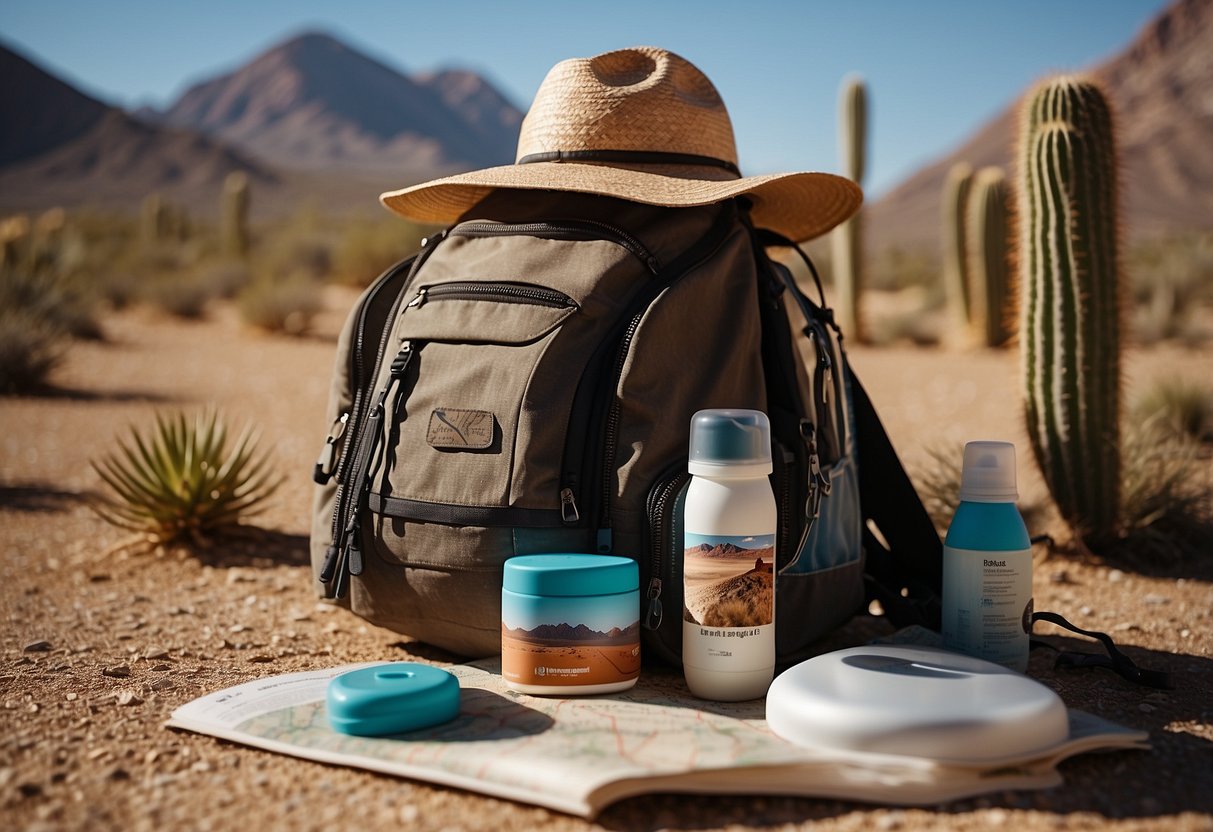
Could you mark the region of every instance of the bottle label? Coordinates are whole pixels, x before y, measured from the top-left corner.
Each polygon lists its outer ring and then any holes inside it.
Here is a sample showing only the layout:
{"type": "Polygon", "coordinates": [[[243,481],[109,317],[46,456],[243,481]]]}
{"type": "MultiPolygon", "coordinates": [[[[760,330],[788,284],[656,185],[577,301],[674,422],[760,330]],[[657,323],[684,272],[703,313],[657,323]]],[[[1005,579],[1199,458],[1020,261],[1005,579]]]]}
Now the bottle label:
{"type": "Polygon", "coordinates": [[[943,639],[946,647],[1018,670],[1026,670],[1033,608],[1032,587],[1032,559],[1030,549],[1003,551],[966,550],[945,546],[943,553],[943,639]]]}
{"type": "Polygon", "coordinates": [[[684,537],[683,575],[684,579],[684,663],[709,668],[725,662],[739,670],[758,662],[759,667],[770,659],[759,645],[765,642],[773,643],[774,611],[774,535],[707,535],[686,533],[684,537]]]}

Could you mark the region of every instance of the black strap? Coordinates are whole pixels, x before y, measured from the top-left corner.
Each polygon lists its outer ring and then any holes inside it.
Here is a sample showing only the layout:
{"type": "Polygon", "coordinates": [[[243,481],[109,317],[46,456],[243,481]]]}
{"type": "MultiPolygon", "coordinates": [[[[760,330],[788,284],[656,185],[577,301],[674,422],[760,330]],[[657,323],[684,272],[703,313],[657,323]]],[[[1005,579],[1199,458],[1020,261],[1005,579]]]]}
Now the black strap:
{"type": "MultiPolygon", "coordinates": [[[[1105,633],[1085,630],[1074,625],[1059,614],[1048,612],[1034,612],[1032,622],[1045,621],[1101,642],[1108,655],[1077,653],[1058,650],[1056,667],[1082,668],[1097,667],[1109,669],[1129,681],[1139,685],[1161,689],[1173,689],[1173,683],[1169,672],[1152,670],[1140,668],[1117,648],[1112,638],[1105,633]]],[[[1032,645],[1057,650],[1054,646],[1040,640],[1033,640],[1032,645]]]]}
{"type": "MultiPolygon", "coordinates": [[[[916,624],[938,631],[941,625],[942,543],[931,519],[904,468],[866,392],[842,350],[842,358],[851,383],[853,413],[855,417],[860,496],[864,519],[863,542],[866,555],[865,578],[868,599],[879,601],[887,619],[898,628],[916,624]],[[869,526],[876,526],[878,537],[869,526]]],[[[764,228],[757,232],[762,246],[789,246],[805,260],[823,302],[818,308],[791,279],[784,282],[805,316],[824,321],[842,336],[827,305],[821,280],[810,258],[794,241],[764,228]]]]}
{"type": "Polygon", "coordinates": [[[738,166],[733,162],[715,157],[693,154],[657,151],[605,150],[561,150],[542,152],[529,154],[517,160],[516,164],[524,164],[546,162],[591,162],[647,164],[676,164],[710,166],[721,168],[739,177],[740,173],[738,166]]]}

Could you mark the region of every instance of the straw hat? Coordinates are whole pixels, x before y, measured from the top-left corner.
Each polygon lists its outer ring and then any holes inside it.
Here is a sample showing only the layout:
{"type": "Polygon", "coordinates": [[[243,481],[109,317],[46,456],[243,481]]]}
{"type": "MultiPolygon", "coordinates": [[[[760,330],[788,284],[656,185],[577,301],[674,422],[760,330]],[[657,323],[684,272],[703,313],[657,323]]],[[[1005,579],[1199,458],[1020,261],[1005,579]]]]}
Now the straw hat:
{"type": "Polygon", "coordinates": [[[818,237],[857,212],[863,192],[852,181],[832,174],[804,172],[741,177],[730,119],[717,90],[703,73],[686,60],[664,49],[639,47],[603,53],[592,58],[563,60],[547,74],[521,127],[515,164],[450,176],[380,195],[385,207],[411,220],[444,224],[452,222],[496,188],[558,190],[604,195],[652,205],[686,207],[716,203],[744,194],[751,200],[754,225],[775,230],[797,241],[818,237]]]}

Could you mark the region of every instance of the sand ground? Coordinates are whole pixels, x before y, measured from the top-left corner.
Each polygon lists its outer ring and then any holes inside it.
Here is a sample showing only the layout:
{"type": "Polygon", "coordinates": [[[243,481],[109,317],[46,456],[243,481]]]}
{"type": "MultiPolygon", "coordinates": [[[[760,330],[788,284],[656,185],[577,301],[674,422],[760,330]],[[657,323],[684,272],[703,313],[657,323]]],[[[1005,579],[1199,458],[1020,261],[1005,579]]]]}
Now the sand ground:
{"type": "MultiPolygon", "coordinates": [[[[218,305],[202,323],[180,323],[137,308],[106,321],[107,342],[78,345],[54,376],[57,395],[0,399],[0,605],[5,621],[0,657],[0,827],[11,829],[313,829],[505,830],[800,829],[1213,829],[1213,553],[1201,564],[1140,571],[1054,555],[1036,567],[1037,608],[1058,610],[1079,624],[1113,632],[1136,661],[1173,672],[1175,691],[1145,691],[1104,672],[1055,671],[1045,651],[1034,653],[1030,673],[1057,690],[1068,704],[1152,733],[1154,751],[1083,756],[1061,766],[1067,785],[1054,790],[993,796],[926,809],[904,810],[825,800],[656,795],[627,800],[609,809],[595,824],[541,809],[359,771],[318,765],[163,728],[172,709],[204,693],[255,677],[355,661],[415,659],[445,663],[453,658],[315,602],[305,561],[311,467],[324,431],[323,410],[337,329],[354,294],[334,289],[315,335],[301,340],[258,335],[241,326],[232,308],[218,305]],[[234,423],[256,423],[288,479],[260,523],[272,533],[260,543],[227,546],[196,553],[104,555],[123,534],[99,521],[80,501],[100,483],[87,464],[132,423],[146,425],[156,409],[198,408],[214,402],[234,423]]],[[[852,351],[855,364],[909,466],[921,464],[931,443],[981,437],[1020,440],[1012,352],[955,353],[907,348],[852,351]]],[[[1211,353],[1171,348],[1132,352],[1126,372],[1130,390],[1166,373],[1208,379],[1211,353]]],[[[831,637],[830,647],[848,646],[883,630],[880,623],[858,620],[831,637]]],[[[1025,494],[1040,500],[1040,483],[1020,464],[1025,494]]]]}

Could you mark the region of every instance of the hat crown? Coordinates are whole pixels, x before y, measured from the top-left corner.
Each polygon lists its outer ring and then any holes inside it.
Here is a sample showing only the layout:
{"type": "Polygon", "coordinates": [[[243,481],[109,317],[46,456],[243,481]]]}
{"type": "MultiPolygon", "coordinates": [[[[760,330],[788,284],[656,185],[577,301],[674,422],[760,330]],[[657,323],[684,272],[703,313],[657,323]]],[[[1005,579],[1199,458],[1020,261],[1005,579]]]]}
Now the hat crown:
{"type": "Polygon", "coordinates": [[[691,63],[669,51],[653,47],[634,47],[560,62],[551,69],[541,85],[521,127],[516,160],[532,154],[566,151],[614,150],[692,154],[716,158],[737,165],[737,154],[731,121],[719,93],[709,79],[691,63]]]}

